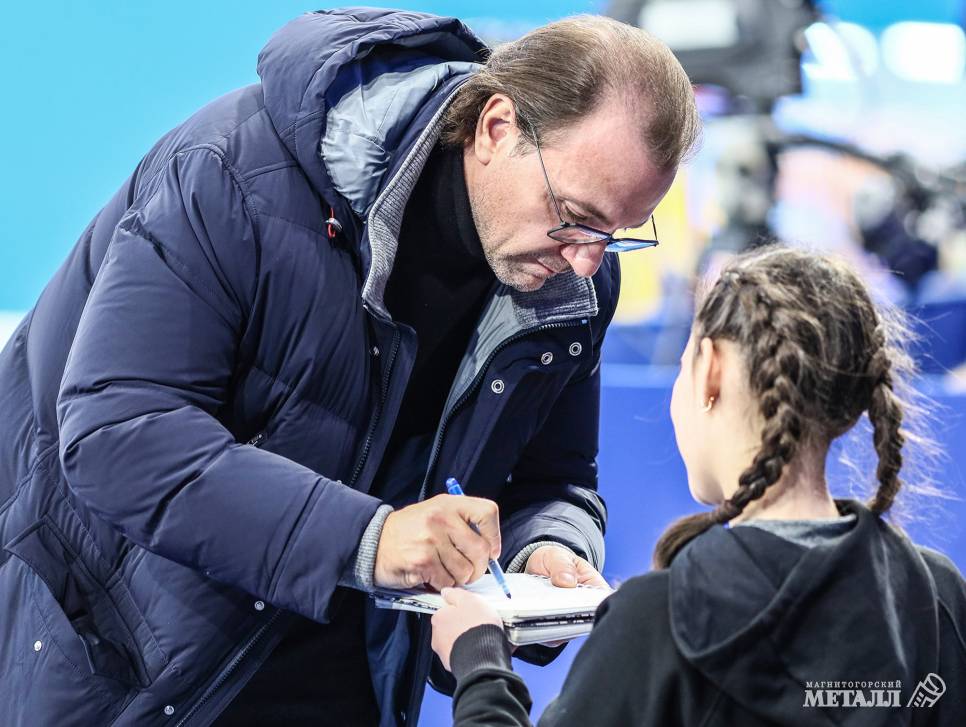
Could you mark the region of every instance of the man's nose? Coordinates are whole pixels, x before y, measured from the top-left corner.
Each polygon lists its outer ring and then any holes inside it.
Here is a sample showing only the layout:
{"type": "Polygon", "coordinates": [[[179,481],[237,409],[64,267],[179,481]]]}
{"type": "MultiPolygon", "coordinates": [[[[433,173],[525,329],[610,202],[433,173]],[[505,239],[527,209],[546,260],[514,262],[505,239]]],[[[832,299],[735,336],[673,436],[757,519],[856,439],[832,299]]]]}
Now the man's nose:
{"type": "Polygon", "coordinates": [[[571,244],[561,247],[561,254],[579,276],[590,277],[596,273],[602,262],[607,242],[571,244]]]}

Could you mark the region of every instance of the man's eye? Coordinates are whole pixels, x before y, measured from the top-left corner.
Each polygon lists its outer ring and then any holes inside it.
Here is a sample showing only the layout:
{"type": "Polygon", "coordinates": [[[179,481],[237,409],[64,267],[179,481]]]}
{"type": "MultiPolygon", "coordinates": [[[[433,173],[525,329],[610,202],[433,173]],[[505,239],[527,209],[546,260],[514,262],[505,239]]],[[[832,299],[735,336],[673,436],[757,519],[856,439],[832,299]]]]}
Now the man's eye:
{"type": "Polygon", "coordinates": [[[565,207],[565,211],[566,211],[568,215],[573,221],[582,223],[587,221],[589,219],[587,216],[578,214],[568,207],[565,207]]]}

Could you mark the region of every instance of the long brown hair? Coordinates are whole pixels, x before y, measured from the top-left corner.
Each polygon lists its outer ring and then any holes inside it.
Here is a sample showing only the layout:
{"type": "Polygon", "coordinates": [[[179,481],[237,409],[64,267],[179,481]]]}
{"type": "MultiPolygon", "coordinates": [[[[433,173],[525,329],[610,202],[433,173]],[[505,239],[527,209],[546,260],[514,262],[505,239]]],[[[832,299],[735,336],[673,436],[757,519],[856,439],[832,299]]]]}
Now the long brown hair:
{"type": "Polygon", "coordinates": [[[517,114],[527,121],[519,129],[532,148],[535,132],[542,143],[595,110],[600,102],[611,94],[618,94],[628,107],[639,111],[643,139],[657,166],[666,169],[676,167],[694,146],[700,133],[700,121],[692,87],[683,68],[665,44],[642,30],[606,17],[584,15],[567,18],[536,29],[517,40],[495,48],[483,67],[460,88],[444,117],[443,142],[460,147],[473,140],[479,117],[489,97],[500,92],[513,101],[517,114]]]}
{"type": "Polygon", "coordinates": [[[881,315],[860,278],[844,263],[802,250],[773,246],[740,257],[730,264],[697,305],[693,331],[695,339],[729,340],[740,346],[746,361],[750,386],[764,421],[760,448],[749,467],[740,476],[737,491],[713,511],[687,516],[672,524],[659,539],[652,558],[655,568],[666,568],[685,545],[707,529],[737,517],[749,503],[761,497],[806,445],[827,444],[853,427],[865,411],[872,426],[877,465],[877,488],[867,506],[879,516],[889,511],[901,486],[902,450],[907,434],[903,428],[904,408],[908,406],[898,391],[898,378],[908,376],[916,368],[900,342],[905,329],[897,315],[881,315]]]}

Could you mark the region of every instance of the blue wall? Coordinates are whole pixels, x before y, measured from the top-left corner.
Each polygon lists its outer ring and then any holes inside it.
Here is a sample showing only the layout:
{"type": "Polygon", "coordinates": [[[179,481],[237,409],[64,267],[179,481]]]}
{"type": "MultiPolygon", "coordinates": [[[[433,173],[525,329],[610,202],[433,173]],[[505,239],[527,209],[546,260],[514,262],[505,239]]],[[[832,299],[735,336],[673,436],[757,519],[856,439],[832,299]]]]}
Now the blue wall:
{"type": "MultiPolygon", "coordinates": [[[[287,0],[250,0],[189,2],[185,0],[94,1],[54,0],[43,3],[5,3],[0,28],[0,66],[4,68],[3,103],[0,125],[0,310],[27,310],[95,212],[107,201],[156,139],[214,97],[256,81],[256,56],[273,31],[304,11],[355,3],[310,3],[287,0]]],[[[482,2],[427,0],[385,3],[392,6],[466,17],[478,33],[519,32],[566,14],[593,11],[599,4],[593,0],[531,0],[525,4],[501,0],[482,2]]]]}

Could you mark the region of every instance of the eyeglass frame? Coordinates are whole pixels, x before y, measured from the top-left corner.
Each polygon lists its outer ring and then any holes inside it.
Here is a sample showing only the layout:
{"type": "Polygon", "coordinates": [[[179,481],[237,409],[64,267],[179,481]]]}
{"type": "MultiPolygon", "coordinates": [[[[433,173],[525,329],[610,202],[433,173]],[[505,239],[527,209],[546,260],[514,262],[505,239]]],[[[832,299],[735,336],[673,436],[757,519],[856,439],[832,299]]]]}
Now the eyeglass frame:
{"type": "Polygon", "coordinates": [[[582,223],[566,222],[562,216],[558,202],[550,181],[542,155],[538,135],[531,123],[530,128],[539,161],[550,197],[559,220],[560,224],[547,231],[547,236],[557,242],[565,244],[590,244],[608,241],[605,251],[616,253],[624,252],[655,247],[660,244],[657,238],[656,223],[653,212],[649,217],[652,224],[654,239],[650,240],[635,238],[614,238],[612,234],[582,223]],[[587,233],[595,238],[581,241],[556,238],[555,234],[569,229],[577,229],[587,233]]]}

